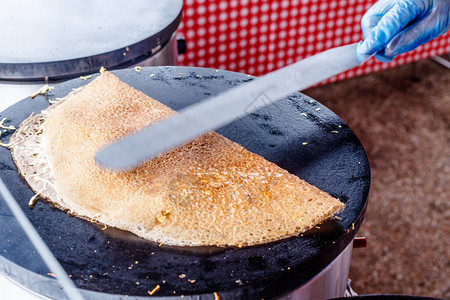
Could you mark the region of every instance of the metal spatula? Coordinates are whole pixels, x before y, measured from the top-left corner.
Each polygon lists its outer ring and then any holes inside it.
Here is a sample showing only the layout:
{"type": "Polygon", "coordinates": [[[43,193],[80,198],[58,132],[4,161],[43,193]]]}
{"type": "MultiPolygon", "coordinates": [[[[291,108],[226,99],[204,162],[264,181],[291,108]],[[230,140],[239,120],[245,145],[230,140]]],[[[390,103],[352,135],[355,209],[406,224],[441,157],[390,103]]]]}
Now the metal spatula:
{"type": "Polygon", "coordinates": [[[353,68],[361,63],[356,57],[357,43],[331,49],[305,59],[275,71],[249,82],[181,110],[178,114],[133,134],[125,137],[102,149],[95,155],[96,162],[100,165],[112,170],[129,170],[162,153],[196,138],[207,132],[221,127],[293,93],[310,87],[328,78],[353,68]]]}

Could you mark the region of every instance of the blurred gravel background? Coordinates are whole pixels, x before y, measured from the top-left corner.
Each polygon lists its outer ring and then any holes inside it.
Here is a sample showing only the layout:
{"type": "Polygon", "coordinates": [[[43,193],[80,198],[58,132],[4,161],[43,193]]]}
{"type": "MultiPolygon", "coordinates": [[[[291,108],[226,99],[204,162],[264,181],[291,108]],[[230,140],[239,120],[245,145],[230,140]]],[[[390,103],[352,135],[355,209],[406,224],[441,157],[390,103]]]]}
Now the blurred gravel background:
{"type": "Polygon", "coordinates": [[[353,289],[359,294],[381,293],[418,295],[450,298],[450,143],[450,70],[431,60],[424,60],[415,63],[332,84],[311,89],[305,92],[334,111],[351,127],[360,139],[368,155],[371,164],[372,180],[368,208],[363,225],[357,236],[367,236],[368,248],[354,249],[350,274],[353,289]]]}

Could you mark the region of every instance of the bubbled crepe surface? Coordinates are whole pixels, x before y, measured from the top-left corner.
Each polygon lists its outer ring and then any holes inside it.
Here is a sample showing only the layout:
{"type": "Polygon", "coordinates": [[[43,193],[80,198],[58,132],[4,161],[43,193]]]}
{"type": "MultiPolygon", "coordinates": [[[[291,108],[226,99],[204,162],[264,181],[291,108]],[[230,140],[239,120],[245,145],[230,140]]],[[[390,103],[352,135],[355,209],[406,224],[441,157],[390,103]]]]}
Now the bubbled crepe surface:
{"type": "Polygon", "coordinates": [[[215,132],[211,132],[183,146],[158,157],[131,171],[120,173],[112,172],[99,168],[94,161],[94,154],[107,143],[174,114],[173,110],[129,86],[110,73],[105,72],[81,90],[39,114],[26,119],[11,139],[13,156],[21,174],[35,191],[61,208],[81,217],[97,220],[107,225],[130,231],[141,237],[157,242],[177,246],[228,245],[253,245],[277,240],[296,235],[313,227],[342,209],[344,204],[322,191],[215,132]]]}

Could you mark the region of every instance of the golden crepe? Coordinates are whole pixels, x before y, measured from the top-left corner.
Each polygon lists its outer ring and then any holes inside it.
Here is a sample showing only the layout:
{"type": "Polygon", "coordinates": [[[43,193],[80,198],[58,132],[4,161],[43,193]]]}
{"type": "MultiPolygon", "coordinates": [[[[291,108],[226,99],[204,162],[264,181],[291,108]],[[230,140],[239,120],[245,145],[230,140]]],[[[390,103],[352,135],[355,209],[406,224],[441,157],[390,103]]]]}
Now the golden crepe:
{"type": "Polygon", "coordinates": [[[143,238],[160,243],[179,246],[226,245],[243,246],[269,242],[297,235],[311,228],[330,217],[343,208],[344,204],[324,192],[213,131],[183,146],[158,157],[131,171],[121,173],[108,171],[98,167],[94,161],[94,154],[107,143],[174,114],[173,110],[124,83],[111,73],[105,72],[83,88],[66,96],[64,100],[25,120],[11,139],[12,153],[20,173],[26,180],[34,191],[60,208],[82,218],[93,219],[110,226],[129,231],[143,238]]]}

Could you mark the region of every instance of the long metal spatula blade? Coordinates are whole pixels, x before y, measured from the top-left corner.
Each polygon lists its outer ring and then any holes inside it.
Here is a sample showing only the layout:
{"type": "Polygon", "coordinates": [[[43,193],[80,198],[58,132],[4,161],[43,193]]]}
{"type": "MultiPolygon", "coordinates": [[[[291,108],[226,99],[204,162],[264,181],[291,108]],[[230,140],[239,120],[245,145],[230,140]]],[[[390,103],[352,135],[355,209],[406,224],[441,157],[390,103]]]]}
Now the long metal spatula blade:
{"type": "Polygon", "coordinates": [[[310,57],[261,77],[181,110],[178,114],[121,139],[114,143],[100,150],[96,155],[95,160],[100,165],[112,170],[129,170],[158,155],[168,150],[181,145],[202,135],[211,130],[219,128],[291,94],[312,86],[328,78],[350,69],[360,64],[356,58],[357,43],[331,49],[310,57]]]}

